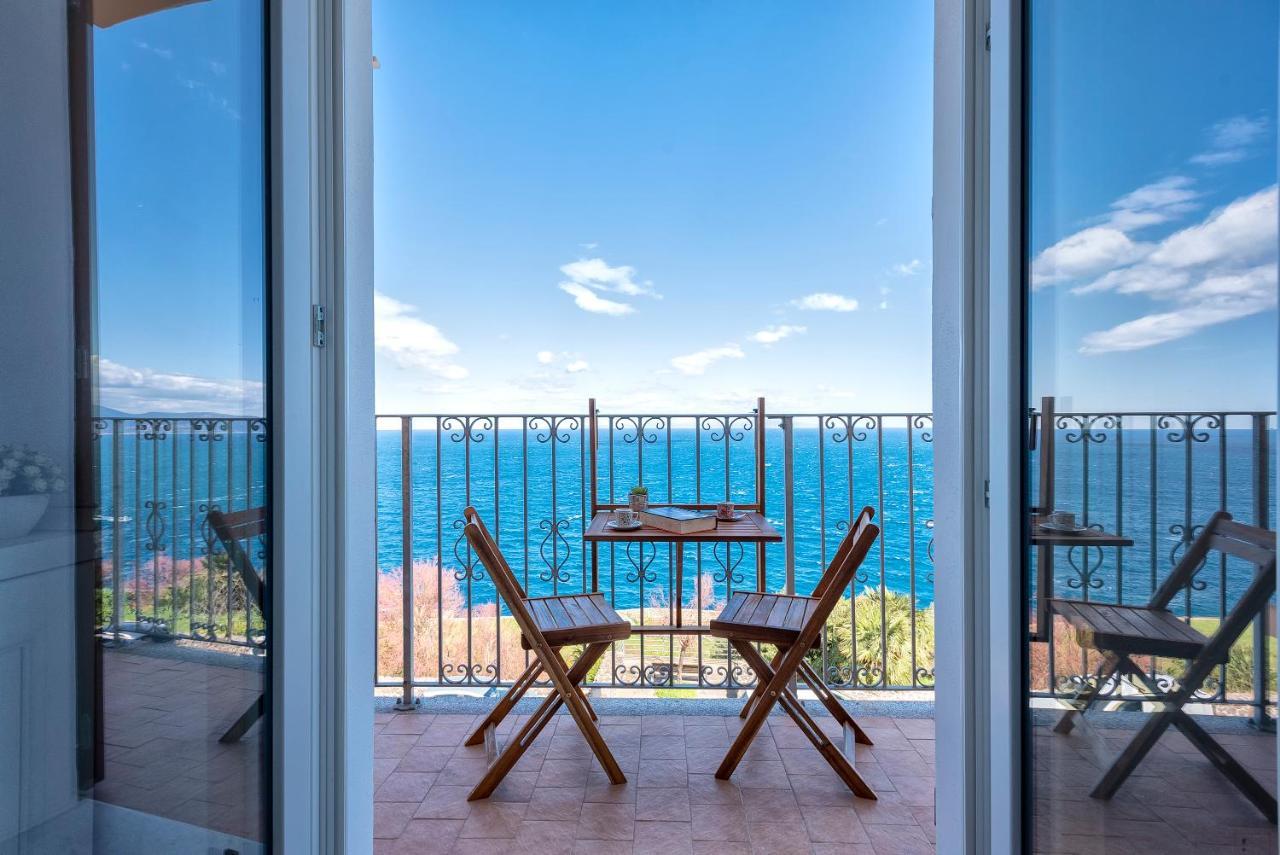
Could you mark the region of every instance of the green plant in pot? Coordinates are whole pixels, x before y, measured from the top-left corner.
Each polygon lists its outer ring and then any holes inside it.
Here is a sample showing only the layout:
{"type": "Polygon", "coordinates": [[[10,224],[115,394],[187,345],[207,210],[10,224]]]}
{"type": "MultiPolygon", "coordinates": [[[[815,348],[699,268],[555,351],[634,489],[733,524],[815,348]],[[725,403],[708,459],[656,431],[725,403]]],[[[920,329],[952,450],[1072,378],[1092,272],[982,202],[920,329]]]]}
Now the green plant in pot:
{"type": "Polygon", "coordinates": [[[47,455],[22,446],[0,445],[0,540],[25,536],[34,528],[48,508],[50,495],[67,489],[62,469],[47,455]]]}
{"type": "Polygon", "coordinates": [[[631,488],[628,498],[628,502],[630,509],[637,512],[647,510],[649,492],[647,488],[642,485],[637,485],[631,488]]]}

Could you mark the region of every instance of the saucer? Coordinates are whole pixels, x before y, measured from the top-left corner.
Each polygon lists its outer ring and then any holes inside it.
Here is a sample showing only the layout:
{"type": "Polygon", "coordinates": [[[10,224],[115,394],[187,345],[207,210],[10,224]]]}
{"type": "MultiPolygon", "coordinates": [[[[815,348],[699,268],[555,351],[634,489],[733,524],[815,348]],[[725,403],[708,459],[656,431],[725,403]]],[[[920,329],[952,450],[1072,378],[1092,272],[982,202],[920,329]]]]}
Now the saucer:
{"type": "Polygon", "coordinates": [[[638,530],[643,527],[643,523],[638,521],[632,524],[624,526],[614,521],[607,521],[605,527],[612,530],[626,532],[638,530]]]}
{"type": "Polygon", "coordinates": [[[735,512],[732,516],[724,517],[716,516],[716,520],[725,522],[736,521],[740,521],[747,516],[747,512],[735,512]]]}
{"type": "Polygon", "coordinates": [[[1046,531],[1069,534],[1080,534],[1091,530],[1086,526],[1065,526],[1049,522],[1039,523],[1039,528],[1046,531]]]}

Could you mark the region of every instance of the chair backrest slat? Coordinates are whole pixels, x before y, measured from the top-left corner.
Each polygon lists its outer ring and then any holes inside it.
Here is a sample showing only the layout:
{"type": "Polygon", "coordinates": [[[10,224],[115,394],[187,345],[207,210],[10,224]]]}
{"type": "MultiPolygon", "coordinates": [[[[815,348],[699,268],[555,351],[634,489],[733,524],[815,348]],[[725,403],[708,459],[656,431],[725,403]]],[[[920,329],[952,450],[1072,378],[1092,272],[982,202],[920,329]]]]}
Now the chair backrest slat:
{"type": "Polygon", "coordinates": [[[856,539],[854,535],[864,522],[869,521],[874,517],[874,509],[868,506],[860,511],[849,531],[841,542],[827,569],[820,578],[811,595],[814,598],[821,598],[834,578],[834,569],[847,557],[847,553],[852,549],[856,539]]]}
{"type": "Polygon", "coordinates": [[[1230,538],[1217,533],[1209,535],[1209,548],[1218,550],[1257,565],[1265,565],[1274,555],[1274,547],[1270,549],[1247,541],[1230,538]]]}
{"type": "Polygon", "coordinates": [[[250,560],[242,545],[243,541],[266,534],[267,508],[263,506],[234,512],[223,512],[216,508],[209,511],[207,519],[211,529],[225,550],[232,568],[240,578],[248,596],[260,611],[265,609],[265,590],[262,578],[250,560]]]}
{"type": "Polygon", "coordinates": [[[527,604],[525,593],[487,528],[473,507],[464,509],[464,535],[493,580],[500,596],[505,601],[522,633],[533,649],[550,650],[527,604]]]}

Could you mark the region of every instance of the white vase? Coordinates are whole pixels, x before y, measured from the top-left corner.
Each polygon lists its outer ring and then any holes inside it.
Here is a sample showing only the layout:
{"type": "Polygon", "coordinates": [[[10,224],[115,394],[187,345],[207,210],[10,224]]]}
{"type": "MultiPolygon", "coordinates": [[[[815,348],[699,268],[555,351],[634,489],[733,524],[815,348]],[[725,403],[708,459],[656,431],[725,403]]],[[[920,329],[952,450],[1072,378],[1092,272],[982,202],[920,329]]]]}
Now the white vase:
{"type": "Polygon", "coordinates": [[[40,520],[48,508],[50,498],[48,494],[30,494],[26,495],[0,496],[0,540],[18,538],[29,534],[40,520]]]}
{"type": "Polygon", "coordinates": [[[628,495],[628,504],[631,510],[638,512],[647,510],[647,495],[628,495]]]}

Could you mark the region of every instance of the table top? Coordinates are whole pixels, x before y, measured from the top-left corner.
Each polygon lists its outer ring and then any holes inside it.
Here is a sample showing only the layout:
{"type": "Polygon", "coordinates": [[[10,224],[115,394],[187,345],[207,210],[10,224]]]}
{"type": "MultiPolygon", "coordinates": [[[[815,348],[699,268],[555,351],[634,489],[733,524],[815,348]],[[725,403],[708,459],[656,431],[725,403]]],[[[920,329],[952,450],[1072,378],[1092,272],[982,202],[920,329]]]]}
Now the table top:
{"type": "Polygon", "coordinates": [[[1031,544],[1036,545],[1061,546],[1107,546],[1128,547],[1134,545],[1134,541],[1130,538],[1094,529],[1088,529],[1078,532],[1046,531],[1040,527],[1040,516],[1031,516],[1031,544]]]}
{"type": "Polygon", "coordinates": [[[718,521],[716,529],[685,534],[671,532],[647,526],[631,531],[616,531],[605,527],[611,516],[610,511],[599,511],[593,517],[583,539],[589,542],[771,542],[782,541],[782,535],[758,512],[746,512],[744,517],[737,521],[718,521]]]}

